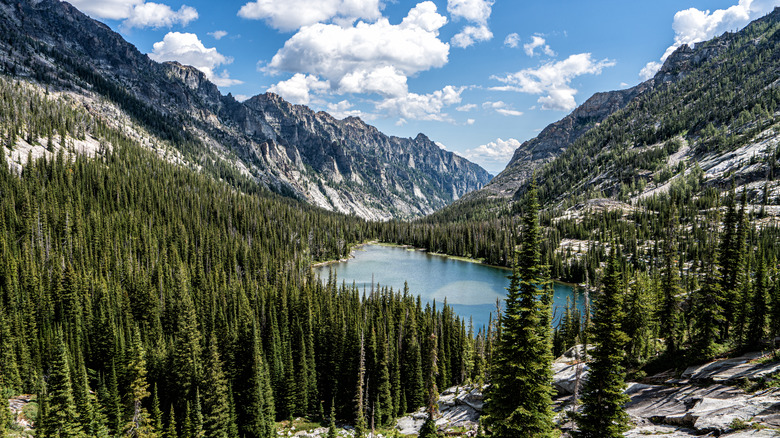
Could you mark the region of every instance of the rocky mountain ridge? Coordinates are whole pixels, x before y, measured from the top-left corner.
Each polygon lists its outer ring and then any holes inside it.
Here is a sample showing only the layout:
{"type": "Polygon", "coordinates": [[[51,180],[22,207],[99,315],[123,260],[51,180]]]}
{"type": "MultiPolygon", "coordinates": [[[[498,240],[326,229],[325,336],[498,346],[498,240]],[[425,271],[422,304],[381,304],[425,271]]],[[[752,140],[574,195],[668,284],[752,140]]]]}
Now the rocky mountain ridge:
{"type": "MultiPolygon", "coordinates": [[[[422,134],[413,139],[387,136],[356,118],[338,120],[325,113],[316,113],[305,106],[293,105],[270,93],[238,103],[231,95],[223,96],[201,71],[174,62],[156,63],[103,24],[89,18],[67,3],[54,0],[4,1],[0,2],[0,72],[15,78],[22,78],[45,87],[78,95],[84,107],[93,110],[111,105],[111,112],[120,112],[130,123],[128,130],[141,133],[147,143],[174,150],[184,162],[196,168],[210,169],[215,176],[225,178],[226,173],[239,174],[275,191],[297,197],[320,207],[373,219],[409,218],[430,213],[487,183],[491,176],[480,167],[450,152],[444,151],[422,134]]],[[[94,110],[94,115],[116,126],[117,121],[94,110]]]]}
{"type": "Polygon", "coordinates": [[[664,85],[674,83],[684,78],[707,61],[715,59],[726,51],[736,39],[734,34],[727,33],[711,41],[698,44],[694,47],[684,44],[676,49],[667,59],[654,77],[628,89],[596,93],[562,119],[549,125],[542,130],[539,135],[523,143],[514,153],[505,170],[500,173],[483,189],[470,194],[468,198],[494,197],[511,198],[520,187],[530,178],[534,171],[561,154],[579,138],[593,128],[597,127],[611,115],[620,110],[644,94],[658,89],[664,85]]]}

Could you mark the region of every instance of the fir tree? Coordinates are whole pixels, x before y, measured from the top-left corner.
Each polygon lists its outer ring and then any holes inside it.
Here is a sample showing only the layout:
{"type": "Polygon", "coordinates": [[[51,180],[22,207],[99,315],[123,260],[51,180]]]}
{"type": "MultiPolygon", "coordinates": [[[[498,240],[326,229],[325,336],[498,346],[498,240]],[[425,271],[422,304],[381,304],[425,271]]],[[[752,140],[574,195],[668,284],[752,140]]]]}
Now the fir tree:
{"type": "Polygon", "coordinates": [[[766,334],[766,326],[769,289],[767,267],[761,250],[759,250],[758,256],[758,265],[757,269],[752,303],[750,310],[749,321],[745,345],[748,346],[758,346],[766,334]]]}
{"type": "Polygon", "coordinates": [[[335,400],[331,400],[331,405],[329,418],[327,438],[337,438],[338,434],[337,435],[335,416],[336,416],[335,411],[335,400]]]}
{"type": "Polygon", "coordinates": [[[591,355],[589,375],[583,390],[582,403],[582,410],[576,417],[578,430],[574,434],[575,438],[621,438],[628,427],[629,418],[623,406],[630,400],[624,393],[625,385],[625,372],[622,364],[625,358],[624,346],[628,340],[619,323],[623,320],[622,299],[624,292],[620,265],[614,249],[606,267],[603,283],[602,291],[596,302],[593,320],[593,338],[596,342],[596,346],[591,355]]]}
{"type": "Polygon", "coordinates": [[[169,410],[168,419],[168,423],[164,435],[163,433],[164,438],[178,438],[176,419],[174,407],[172,403],[169,410]]]}
{"type": "Polygon", "coordinates": [[[228,438],[231,420],[229,410],[230,408],[228,398],[228,382],[223,371],[223,366],[219,354],[216,335],[212,333],[209,343],[203,383],[204,395],[203,399],[204,423],[204,428],[206,436],[210,438],[228,438]]]}
{"type": "Polygon", "coordinates": [[[542,321],[549,321],[548,312],[536,297],[549,280],[543,277],[545,270],[541,263],[540,249],[541,237],[538,214],[539,210],[536,187],[533,182],[526,196],[523,218],[523,239],[520,252],[513,269],[506,299],[506,309],[500,318],[499,332],[491,370],[491,384],[486,395],[484,424],[492,435],[498,437],[550,437],[554,435],[553,413],[551,400],[552,394],[552,359],[550,327],[541,327],[542,321]]]}
{"type": "Polygon", "coordinates": [[[83,436],[79,422],[79,415],[76,409],[71,382],[68,352],[61,329],[56,329],[55,342],[52,361],[50,365],[50,374],[46,386],[47,392],[45,396],[47,404],[45,417],[43,421],[45,426],[44,435],[52,437],[65,438],[73,438],[83,436]]]}
{"type": "Polygon", "coordinates": [[[132,410],[133,414],[130,420],[125,426],[123,435],[134,438],[156,438],[157,434],[148,412],[142,405],[142,401],[149,396],[146,365],[145,352],[141,342],[139,329],[137,327],[133,336],[130,362],[127,368],[127,373],[130,383],[129,393],[131,400],[132,410]]]}
{"type": "Polygon", "coordinates": [[[355,438],[363,438],[365,435],[367,427],[365,415],[365,384],[366,366],[365,339],[364,332],[361,331],[359,344],[360,346],[359,352],[357,387],[355,398],[355,438]]]}
{"type": "Polygon", "coordinates": [[[723,312],[721,283],[715,268],[716,263],[715,254],[708,254],[703,286],[693,293],[692,299],[693,313],[697,316],[694,320],[692,331],[693,356],[694,360],[707,360],[715,355],[719,331],[725,319],[723,312]]]}
{"type": "Polygon", "coordinates": [[[6,389],[2,385],[2,377],[0,374],[0,438],[8,438],[11,425],[13,418],[8,399],[6,397],[6,389]]]}
{"type": "Polygon", "coordinates": [[[673,207],[668,222],[664,247],[664,263],[661,274],[661,290],[662,296],[661,305],[658,309],[659,331],[664,335],[667,354],[675,354],[680,346],[680,311],[679,296],[682,292],[680,287],[676,264],[678,255],[675,239],[675,233],[677,222],[676,211],[673,207]]]}

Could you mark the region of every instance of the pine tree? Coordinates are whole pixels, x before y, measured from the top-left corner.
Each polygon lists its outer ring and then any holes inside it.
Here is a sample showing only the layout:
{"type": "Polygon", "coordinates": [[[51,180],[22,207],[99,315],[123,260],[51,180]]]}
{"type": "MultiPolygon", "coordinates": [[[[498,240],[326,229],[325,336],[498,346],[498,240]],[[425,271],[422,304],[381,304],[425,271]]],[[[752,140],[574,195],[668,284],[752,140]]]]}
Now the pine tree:
{"type": "Polygon", "coordinates": [[[436,384],[436,377],[438,373],[438,357],[437,338],[435,334],[431,334],[430,338],[430,349],[428,365],[429,371],[427,378],[427,390],[426,403],[427,417],[419,432],[419,438],[437,438],[439,436],[435,421],[435,416],[437,409],[438,392],[436,384]]]}
{"type": "Polygon", "coordinates": [[[6,394],[5,389],[2,385],[2,377],[0,374],[0,438],[7,438],[10,436],[9,433],[10,428],[13,418],[9,402],[5,395],[6,394]]]}
{"type": "Polygon", "coordinates": [[[335,399],[331,400],[331,405],[329,419],[327,438],[337,438],[338,434],[337,434],[335,418],[336,415],[335,410],[335,399]]]}
{"type": "Polygon", "coordinates": [[[505,305],[506,309],[500,318],[499,332],[491,369],[491,384],[486,395],[484,424],[495,437],[537,438],[554,436],[552,402],[552,359],[550,327],[541,327],[542,321],[548,321],[549,308],[543,310],[544,305],[536,297],[540,286],[544,287],[549,281],[544,276],[545,270],[541,263],[540,249],[541,237],[538,214],[539,208],[536,185],[532,183],[526,196],[523,218],[523,241],[512,272],[505,305]]]}
{"type": "Polygon", "coordinates": [[[358,367],[358,372],[357,387],[355,399],[355,438],[363,438],[365,435],[367,427],[365,415],[365,379],[366,369],[365,336],[363,331],[361,331],[359,345],[360,345],[358,367]]]}
{"type": "Polygon", "coordinates": [[[696,317],[693,322],[692,335],[693,350],[692,355],[695,360],[707,360],[715,355],[719,330],[725,319],[723,314],[721,285],[715,267],[715,261],[711,259],[716,255],[710,255],[703,285],[693,293],[692,299],[693,313],[696,317]]]}
{"type": "Polygon", "coordinates": [[[675,232],[677,223],[676,210],[672,207],[666,233],[666,240],[664,244],[664,263],[661,274],[661,288],[662,296],[661,305],[658,309],[659,331],[664,335],[667,354],[675,354],[680,346],[680,309],[679,296],[682,292],[680,287],[676,264],[678,255],[675,239],[675,232]]]}
{"type": "Polygon", "coordinates": [[[620,325],[623,319],[622,300],[624,293],[620,263],[613,249],[606,267],[603,283],[602,291],[595,304],[595,311],[593,319],[593,338],[597,344],[591,355],[589,376],[584,386],[582,400],[583,408],[576,418],[578,429],[574,434],[575,438],[622,438],[624,433],[628,428],[629,417],[624,408],[629,399],[624,393],[625,385],[625,371],[622,364],[625,358],[624,347],[628,340],[620,325]]]}
{"type": "Polygon", "coordinates": [[[152,404],[151,415],[152,423],[157,434],[157,435],[162,437],[164,434],[163,418],[163,414],[160,405],[157,388],[156,382],[153,387],[152,396],[152,404]]]}
{"type": "Polygon", "coordinates": [[[754,289],[752,304],[750,308],[750,314],[745,346],[758,346],[766,334],[766,323],[768,311],[768,302],[769,288],[767,267],[761,250],[759,250],[758,256],[758,264],[754,289]]]}
{"type": "Polygon", "coordinates": [[[124,432],[124,436],[135,438],[156,438],[157,434],[148,412],[142,405],[142,401],[150,395],[148,388],[145,352],[140,340],[140,332],[137,327],[133,336],[130,362],[127,368],[127,373],[130,383],[129,391],[133,412],[131,420],[125,425],[124,432]]]}
{"type": "Polygon", "coordinates": [[[224,373],[222,362],[219,356],[218,345],[216,335],[212,333],[209,341],[208,352],[203,383],[204,395],[203,399],[204,425],[206,436],[210,438],[228,438],[231,419],[230,417],[228,395],[228,382],[224,373]]]}
{"type": "Polygon", "coordinates": [[[50,367],[50,375],[46,385],[47,389],[46,398],[47,403],[46,416],[43,422],[45,426],[44,435],[61,438],[73,438],[82,436],[79,420],[79,415],[76,410],[71,383],[70,370],[68,353],[61,329],[56,330],[53,358],[50,367]]]}
{"type": "Polygon", "coordinates": [[[169,410],[168,419],[168,423],[164,434],[164,438],[178,438],[176,420],[174,408],[172,403],[169,410]]]}

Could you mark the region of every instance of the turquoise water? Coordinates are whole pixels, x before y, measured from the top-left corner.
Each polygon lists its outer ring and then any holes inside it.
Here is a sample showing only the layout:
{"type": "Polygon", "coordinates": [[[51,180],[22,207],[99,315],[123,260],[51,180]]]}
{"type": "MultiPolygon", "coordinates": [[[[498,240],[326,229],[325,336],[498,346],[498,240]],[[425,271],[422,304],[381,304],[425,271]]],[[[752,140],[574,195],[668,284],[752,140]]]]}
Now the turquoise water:
{"type": "MultiPolygon", "coordinates": [[[[411,294],[420,295],[423,301],[443,303],[446,298],[448,304],[468,323],[469,316],[473,318],[475,331],[482,326],[487,326],[491,312],[495,313],[496,299],[504,299],[509,282],[509,270],[468,262],[411,249],[370,244],[362,246],[354,251],[354,258],[347,261],[314,268],[315,274],[320,276],[322,281],[327,281],[331,269],[336,275],[340,285],[343,281],[350,285],[354,282],[361,291],[364,287],[368,290],[373,282],[382,286],[391,286],[395,291],[403,289],[406,280],[411,294]]],[[[566,297],[572,295],[572,287],[556,283],[553,306],[556,319],[562,314],[566,303],[566,297]]]]}

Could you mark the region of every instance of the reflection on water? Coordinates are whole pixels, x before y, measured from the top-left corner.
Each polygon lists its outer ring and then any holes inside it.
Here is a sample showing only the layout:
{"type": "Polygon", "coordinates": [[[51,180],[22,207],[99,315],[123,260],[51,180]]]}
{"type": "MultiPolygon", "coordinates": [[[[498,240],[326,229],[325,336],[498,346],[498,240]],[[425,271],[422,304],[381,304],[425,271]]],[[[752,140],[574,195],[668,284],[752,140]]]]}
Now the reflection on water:
{"type": "MultiPolygon", "coordinates": [[[[350,285],[354,283],[359,289],[370,289],[371,283],[389,286],[396,290],[402,290],[406,281],[412,294],[421,296],[422,301],[442,303],[446,299],[456,312],[467,321],[472,316],[475,328],[488,324],[490,314],[495,311],[496,299],[504,299],[509,282],[509,270],[467,262],[410,249],[377,245],[365,245],[354,252],[355,258],[348,261],[314,268],[315,272],[325,282],[331,270],[336,274],[339,284],[343,281],[350,285]]],[[[562,314],[566,301],[566,297],[572,295],[572,288],[566,285],[555,284],[554,306],[559,308],[555,313],[556,318],[562,314]]]]}

